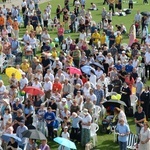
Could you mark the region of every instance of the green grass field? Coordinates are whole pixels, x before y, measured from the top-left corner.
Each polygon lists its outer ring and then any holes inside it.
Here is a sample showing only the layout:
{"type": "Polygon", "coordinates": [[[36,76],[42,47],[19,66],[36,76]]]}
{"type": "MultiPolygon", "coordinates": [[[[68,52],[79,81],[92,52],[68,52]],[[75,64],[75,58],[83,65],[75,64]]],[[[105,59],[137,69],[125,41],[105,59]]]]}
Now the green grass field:
{"type": "MultiPolygon", "coordinates": [[[[149,11],[149,5],[143,5],[142,0],[138,0],[138,3],[134,4],[134,9],[133,9],[131,14],[123,17],[119,16],[114,16],[113,19],[113,25],[124,23],[127,28],[128,31],[130,27],[133,22],[134,18],[135,13],[136,15],[137,10],[144,11],[149,11]]],[[[99,130],[98,132],[98,142],[96,147],[95,148],[95,149],[100,150],[109,150],[109,149],[113,150],[117,150],[119,149],[118,144],[113,142],[113,134],[102,134],[99,130]]],[[[98,11],[92,11],[93,20],[97,22],[101,21],[101,16],[102,8],[105,7],[108,11],[108,5],[102,5],[103,1],[97,0],[94,1],[98,8],[98,11]]],[[[64,4],[64,1],[62,0],[51,0],[50,2],[52,6],[52,18],[54,18],[57,5],[60,4],[63,8],[64,4]]],[[[131,131],[134,133],[135,133],[135,126],[133,120],[133,118],[128,118],[129,123],[131,131]]],[[[58,146],[57,144],[53,142],[49,142],[49,144],[52,150],[57,150],[58,146]]],[[[5,74],[1,74],[0,77],[5,83],[7,86],[8,82],[8,79],[5,74]]],[[[50,34],[52,38],[58,37],[57,36],[56,31],[49,31],[50,34]]],[[[78,35],[78,33],[72,33],[74,34],[66,34],[65,37],[66,37],[69,35],[73,38],[76,38],[78,35]]],[[[90,8],[90,3],[93,1],[87,0],[86,1],[86,9],[90,8]]],[[[47,4],[48,3],[44,3],[40,5],[41,10],[43,10],[46,8],[47,4]]],[[[123,43],[128,42],[128,40],[129,40],[127,35],[126,34],[123,38],[123,43]]],[[[25,30],[24,28],[21,28],[20,33],[20,37],[24,34],[25,30]]],[[[73,10],[72,3],[73,0],[70,0],[70,10],[73,10]]],[[[128,4],[127,3],[123,3],[123,8],[128,8],[128,4]]],[[[84,149],[77,144],[77,148],[78,150],[82,150],[84,149]]],[[[115,31],[115,26],[114,29],[115,31]]],[[[61,17],[62,19],[62,16],[61,17]]]]}

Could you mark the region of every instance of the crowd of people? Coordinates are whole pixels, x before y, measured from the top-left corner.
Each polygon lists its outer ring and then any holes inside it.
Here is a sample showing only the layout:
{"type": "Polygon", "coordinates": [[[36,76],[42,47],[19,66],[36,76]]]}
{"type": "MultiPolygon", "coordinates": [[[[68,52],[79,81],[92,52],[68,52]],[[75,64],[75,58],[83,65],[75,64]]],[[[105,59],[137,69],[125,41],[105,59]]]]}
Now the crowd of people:
{"type": "MultiPolygon", "coordinates": [[[[149,150],[150,138],[150,131],[148,123],[149,114],[150,88],[144,85],[145,81],[150,80],[150,34],[148,34],[149,17],[148,14],[141,15],[139,10],[135,15],[134,22],[131,26],[129,33],[129,43],[123,43],[123,35],[128,33],[124,24],[119,24],[113,27],[114,4],[113,0],[109,2],[109,12],[104,6],[101,13],[102,19],[98,24],[92,18],[92,11],[97,11],[98,7],[93,2],[87,11],[85,8],[87,2],[84,0],[74,0],[73,5],[74,9],[70,12],[70,0],[64,0],[64,5],[63,9],[59,4],[56,10],[56,16],[53,20],[51,13],[53,7],[49,1],[43,13],[40,9],[39,4],[39,0],[23,0],[21,7],[12,5],[11,9],[6,8],[7,4],[0,8],[0,53],[1,65],[3,66],[5,62],[13,57],[15,63],[14,67],[20,71],[21,79],[18,79],[16,73],[12,73],[9,81],[9,86],[6,86],[2,80],[0,80],[0,91],[1,113],[2,125],[1,123],[2,134],[8,133],[11,134],[15,133],[22,141],[19,145],[20,148],[28,150],[34,149],[46,150],[50,150],[50,145],[47,144],[47,140],[42,140],[39,148],[34,139],[29,139],[29,143],[25,144],[27,139],[23,137],[21,133],[35,126],[39,130],[51,141],[58,136],[80,143],[84,148],[90,141],[90,134],[91,124],[95,121],[93,116],[95,108],[99,106],[102,110],[104,102],[110,99],[112,92],[121,95],[120,99],[127,106],[124,111],[119,108],[113,107],[106,108],[107,113],[111,111],[117,114],[116,129],[119,133],[118,138],[121,150],[125,150],[127,145],[128,136],[130,131],[126,115],[130,115],[132,109],[131,104],[131,95],[136,94],[138,101],[138,110],[134,115],[136,127],[136,131],[139,138],[137,146],[139,150],[149,150]],[[37,94],[33,95],[24,92],[25,88],[29,86],[39,89],[44,92],[44,95],[37,94]],[[64,34],[78,32],[79,36],[74,40],[70,35],[65,38],[64,34]],[[22,38],[19,36],[21,22],[26,30],[22,38]],[[57,32],[57,37],[52,40],[50,29],[57,32]],[[136,38],[141,34],[141,42],[136,38]],[[40,50],[40,55],[37,55],[37,50],[40,50]]],[[[3,148],[9,150],[19,147],[12,137],[9,143],[2,141],[3,148]]],[[[118,2],[117,9],[122,10],[121,2],[118,2]]],[[[65,149],[65,147],[59,147],[59,149],[65,149]]]]}

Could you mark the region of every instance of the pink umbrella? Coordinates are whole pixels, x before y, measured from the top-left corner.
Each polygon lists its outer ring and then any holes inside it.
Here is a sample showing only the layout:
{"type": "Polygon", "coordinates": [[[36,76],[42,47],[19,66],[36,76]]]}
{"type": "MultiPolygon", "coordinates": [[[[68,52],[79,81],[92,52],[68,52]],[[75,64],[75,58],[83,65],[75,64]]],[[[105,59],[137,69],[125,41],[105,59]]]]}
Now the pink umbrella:
{"type": "Polygon", "coordinates": [[[80,69],[73,67],[69,67],[66,69],[69,69],[70,73],[71,74],[75,74],[82,75],[82,73],[80,69]]]}

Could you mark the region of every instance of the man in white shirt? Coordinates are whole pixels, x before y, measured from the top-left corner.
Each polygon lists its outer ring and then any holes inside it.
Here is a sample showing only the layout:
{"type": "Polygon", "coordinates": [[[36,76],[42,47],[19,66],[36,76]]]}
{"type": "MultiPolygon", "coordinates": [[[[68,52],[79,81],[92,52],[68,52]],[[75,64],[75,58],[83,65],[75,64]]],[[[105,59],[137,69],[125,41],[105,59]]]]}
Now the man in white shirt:
{"type": "Polygon", "coordinates": [[[96,104],[97,98],[93,91],[93,89],[90,89],[89,95],[88,96],[91,100],[93,103],[94,104],[96,104]]]}
{"type": "Polygon", "coordinates": [[[45,94],[45,100],[48,99],[50,99],[50,97],[52,89],[52,82],[50,81],[50,77],[46,76],[45,79],[45,81],[43,86],[45,94]]]}
{"type": "Polygon", "coordinates": [[[53,69],[56,68],[57,63],[58,64],[60,69],[62,69],[63,65],[62,67],[62,62],[60,62],[58,57],[57,57],[54,62],[52,66],[53,69]]]}
{"type": "Polygon", "coordinates": [[[22,72],[22,77],[19,82],[19,87],[21,91],[28,85],[28,79],[26,77],[24,72],[22,72]]]}
{"type": "Polygon", "coordinates": [[[22,13],[23,15],[27,7],[27,3],[26,0],[23,0],[22,4],[21,5],[22,9],[22,13]]]}

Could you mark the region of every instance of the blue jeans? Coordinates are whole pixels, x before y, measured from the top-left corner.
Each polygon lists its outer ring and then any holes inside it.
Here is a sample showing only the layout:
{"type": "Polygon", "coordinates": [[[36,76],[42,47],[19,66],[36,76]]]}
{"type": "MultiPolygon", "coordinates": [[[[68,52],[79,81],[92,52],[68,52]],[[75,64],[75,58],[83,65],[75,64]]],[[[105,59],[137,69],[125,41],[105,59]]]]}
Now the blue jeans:
{"type": "Polygon", "coordinates": [[[120,150],[127,150],[127,142],[123,142],[119,141],[120,150]]]}

